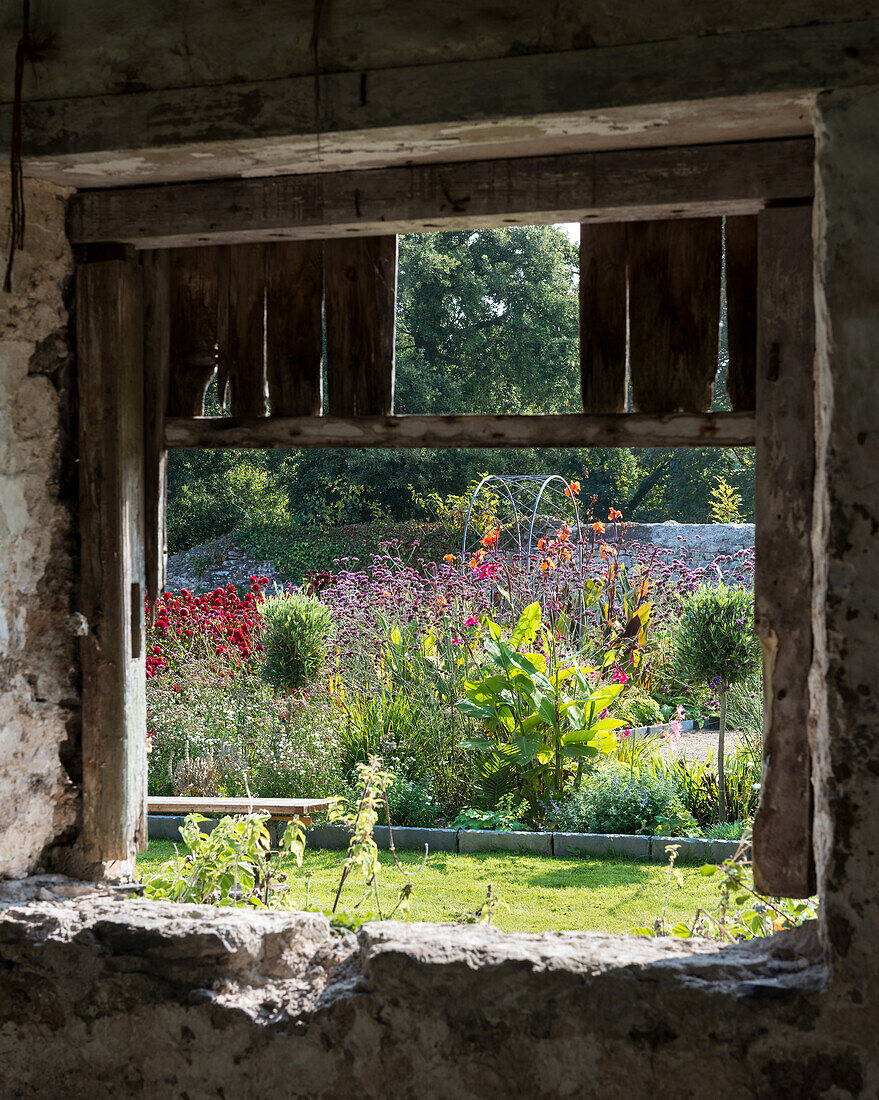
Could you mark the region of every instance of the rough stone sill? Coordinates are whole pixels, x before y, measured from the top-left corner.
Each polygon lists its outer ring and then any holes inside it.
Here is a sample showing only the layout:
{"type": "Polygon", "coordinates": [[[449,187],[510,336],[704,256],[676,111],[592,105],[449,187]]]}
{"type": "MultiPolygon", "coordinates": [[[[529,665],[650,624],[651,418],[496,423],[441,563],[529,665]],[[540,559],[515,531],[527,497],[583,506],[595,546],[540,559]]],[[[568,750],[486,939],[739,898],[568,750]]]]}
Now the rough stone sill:
{"type": "MultiPolygon", "coordinates": [[[[519,1013],[540,1013],[541,1005],[566,1003],[587,1012],[588,1002],[606,1004],[640,995],[651,997],[704,996],[716,1018],[718,996],[761,1002],[809,998],[825,986],[826,974],[815,922],[767,940],[724,946],[712,942],[628,937],[591,932],[505,933],[493,928],[465,925],[385,922],[366,925],[356,934],[333,932],[323,914],[240,911],[130,899],[105,886],[48,875],[0,883],[0,966],[10,1005],[28,1003],[35,972],[52,995],[102,1017],[133,1011],[147,1000],[179,1006],[203,1005],[245,1015],[255,1028],[299,1033],[367,997],[380,1004],[403,1004],[426,1017],[443,1012],[440,988],[478,1012],[499,1013],[512,995],[519,1013]]],[[[0,1004],[0,1031],[5,1016],[0,1004]]]]}

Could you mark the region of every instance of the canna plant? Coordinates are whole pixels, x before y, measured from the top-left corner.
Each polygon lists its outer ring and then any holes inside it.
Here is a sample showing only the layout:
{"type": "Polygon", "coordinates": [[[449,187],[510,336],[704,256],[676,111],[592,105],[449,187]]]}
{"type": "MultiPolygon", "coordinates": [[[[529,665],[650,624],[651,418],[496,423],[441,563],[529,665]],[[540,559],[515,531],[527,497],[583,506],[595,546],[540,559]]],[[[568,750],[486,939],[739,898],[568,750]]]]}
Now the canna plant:
{"type": "MultiPolygon", "coordinates": [[[[589,678],[599,671],[576,663],[559,661],[552,634],[542,633],[542,650],[523,651],[523,647],[533,645],[541,629],[541,606],[536,601],[525,608],[507,640],[500,626],[485,617],[483,644],[488,663],[471,679],[463,681],[464,698],[458,701],[459,711],[482,724],[485,736],[464,741],[463,747],[489,754],[501,754],[520,771],[525,793],[534,800],[551,792],[558,797],[563,791],[566,765],[613,752],[616,741],[614,731],[623,724],[604,714],[624,689],[620,682],[594,687],[589,678]]],[[[616,655],[612,651],[605,656],[602,668],[612,667],[616,655]]]]}

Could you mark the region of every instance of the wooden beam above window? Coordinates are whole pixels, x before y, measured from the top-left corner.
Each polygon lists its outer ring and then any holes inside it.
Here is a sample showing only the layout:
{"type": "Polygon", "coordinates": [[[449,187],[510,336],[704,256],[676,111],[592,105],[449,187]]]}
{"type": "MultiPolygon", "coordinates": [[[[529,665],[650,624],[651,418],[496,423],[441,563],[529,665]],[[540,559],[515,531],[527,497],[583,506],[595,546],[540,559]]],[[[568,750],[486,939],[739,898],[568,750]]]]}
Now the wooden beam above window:
{"type": "Polygon", "coordinates": [[[589,153],[314,174],[225,180],[76,193],[69,201],[68,235],[75,245],[119,240],[143,249],[229,243],[375,235],[557,222],[610,222],[754,214],[778,200],[809,199],[813,193],[813,141],[809,137],[756,142],[589,153]]]}
{"type": "Polygon", "coordinates": [[[732,413],[652,415],[631,414],[477,415],[329,416],[279,417],[244,419],[229,417],[210,418],[170,417],[165,424],[165,445],[170,448],[252,449],[281,448],[474,448],[563,447],[656,447],[753,446],[755,441],[755,416],[751,412],[732,413]]]}

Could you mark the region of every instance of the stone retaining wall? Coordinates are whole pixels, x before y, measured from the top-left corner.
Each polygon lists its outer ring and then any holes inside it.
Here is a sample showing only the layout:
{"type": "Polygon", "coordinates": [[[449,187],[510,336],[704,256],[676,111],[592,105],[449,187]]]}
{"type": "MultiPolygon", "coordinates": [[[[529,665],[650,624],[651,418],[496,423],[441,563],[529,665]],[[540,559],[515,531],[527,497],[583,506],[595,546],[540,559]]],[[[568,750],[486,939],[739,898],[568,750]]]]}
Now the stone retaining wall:
{"type": "MultiPolygon", "coordinates": [[[[268,561],[259,561],[234,544],[234,536],[229,535],[167,558],[167,587],[171,590],[187,588],[193,591],[206,591],[232,583],[238,586],[248,587],[252,575],[266,576],[272,581],[283,583],[287,578],[268,561]]],[[[632,523],[626,525],[624,541],[658,547],[667,559],[669,550],[695,568],[708,567],[717,560],[754,547],[754,524],[680,524],[674,521],[662,523],[644,524],[632,523]]],[[[721,562],[721,567],[727,575],[725,563],[721,562]]]]}

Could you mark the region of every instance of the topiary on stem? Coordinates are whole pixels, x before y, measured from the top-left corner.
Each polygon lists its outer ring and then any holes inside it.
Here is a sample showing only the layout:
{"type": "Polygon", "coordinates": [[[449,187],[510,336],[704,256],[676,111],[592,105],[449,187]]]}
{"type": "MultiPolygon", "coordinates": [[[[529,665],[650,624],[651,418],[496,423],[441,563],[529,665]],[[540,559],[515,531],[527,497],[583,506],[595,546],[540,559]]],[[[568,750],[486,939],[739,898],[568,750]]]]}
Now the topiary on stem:
{"type": "Polygon", "coordinates": [[[261,671],[264,679],[277,691],[284,691],[288,696],[287,725],[290,729],[290,697],[316,679],[324,665],[332,622],[330,609],[317,598],[297,592],[286,594],[277,594],[264,600],[260,609],[263,620],[262,641],[265,648],[261,671]]]}
{"type": "Polygon", "coordinates": [[[753,631],[753,594],[747,589],[727,585],[721,582],[712,587],[702,584],[685,598],[675,641],[675,662],[680,674],[699,684],[707,684],[717,689],[720,702],[720,724],[718,744],[719,821],[726,821],[725,741],[728,688],[750,676],[760,668],[760,647],[753,631]]]}

